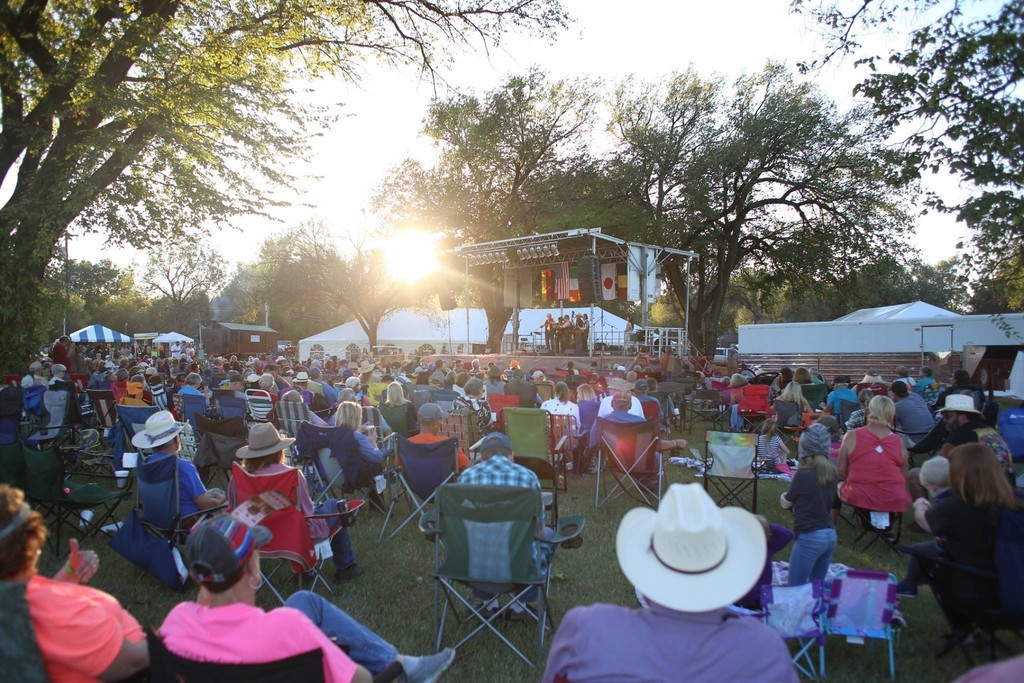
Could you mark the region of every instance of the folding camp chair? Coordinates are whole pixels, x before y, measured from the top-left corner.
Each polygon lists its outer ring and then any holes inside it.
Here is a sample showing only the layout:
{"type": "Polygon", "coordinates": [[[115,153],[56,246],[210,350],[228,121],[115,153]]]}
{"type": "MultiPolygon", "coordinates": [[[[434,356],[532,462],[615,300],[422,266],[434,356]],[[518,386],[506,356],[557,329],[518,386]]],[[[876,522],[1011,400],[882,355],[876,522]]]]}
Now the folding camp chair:
{"type": "Polygon", "coordinates": [[[410,437],[409,410],[408,404],[396,405],[389,405],[382,402],[376,406],[382,417],[391,428],[392,433],[406,437],[410,437]]]}
{"type": "MultiPolygon", "coordinates": [[[[546,459],[531,457],[520,457],[515,457],[515,463],[529,469],[536,475],[541,486],[542,494],[542,501],[545,512],[545,524],[552,528],[556,528],[559,518],[558,497],[559,481],[560,477],[557,469],[546,459]]],[[[560,478],[564,483],[564,477],[560,478]]]]}
{"type": "MultiPolygon", "coordinates": [[[[549,443],[554,459],[563,465],[560,472],[564,475],[567,471],[578,467],[583,443],[580,426],[575,417],[571,415],[549,415],[549,443]]],[[[567,480],[563,476],[562,485],[563,491],[567,491],[567,480]]]]}
{"type": "Polygon", "coordinates": [[[595,489],[595,509],[626,493],[641,503],[656,509],[662,497],[664,486],[664,471],[662,454],[657,451],[659,430],[657,421],[647,421],[635,423],[620,423],[597,417],[599,451],[595,489]],[[605,471],[611,475],[614,485],[602,496],[605,471]]]}
{"type": "Polygon", "coordinates": [[[757,435],[749,433],[719,432],[707,431],[705,438],[705,450],[703,454],[703,460],[705,468],[704,488],[711,493],[710,488],[721,494],[719,506],[733,505],[748,508],[742,495],[748,488],[752,489],[750,511],[756,514],[758,477],[754,463],[756,456],[757,435]]]}
{"type": "Polygon", "coordinates": [[[505,427],[503,411],[507,408],[518,408],[520,404],[518,395],[512,394],[488,394],[487,400],[495,417],[494,427],[498,431],[505,431],[505,427]]]}
{"type": "Polygon", "coordinates": [[[137,491],[135,507],[111,541],[111,548],[140,568],[176,590],[181,590],[188,584],[188,577],[180,558],[180,548],[184,545],[189,529],[198,521],[222,508],[199,511],[186,516],[181,513],[178,456],[173,454],[146,455],[139,458],[136,469],[137,491]]]}
{"type": "Polygon", "coordinates": [[[417,410],[423,405],[432,401],[432,393],[430,389],[424,386],[423,388],[414,388],[409,395],[409,400],[413,402],[414,406],[417,410]]]}
{"type": "Polygon", "coordinates": [[[894,552],[899,552],[896,547],[899,543],[901,535],[903,512],[878,512],[850,506],[854,514],[855,526],[860,526],[860,533],[854,540],[852,545],[856,548],[858,544],[867,539],[860,550],[865,551],[875,542],[880,540],[894,552]]]}
{"type": "Polygon", "coordinates": [[[454,480],[457,466],[458,441],[453,438],[432,444],[416,444],[399,435],[396,439],[397,453],[397,482],[401,487],[391,499],[379,535],[379,539],[390,540],[406,525],[420,514],[426,506],[433,502],[436,490],[440,486],[454,480]],[[384,535],[399,498],[404,497],[410,508],[410,514],[384,539],[384,535]]]}
{"type": "Polygon", "coordinates": [[[152,404],[162,410],[169,410],[169,398],[165,386],[161,383],[153,384],[148,387],[152,397],[152,404]]]}
{"type": "Polygon", "coordinates": [[[375,406],[362,406],[362,425],[370,425],[374,427],[373,436],[371,440],[378,449],[386,453],[390,452],[392,448],[392,436],[393,432],[385,436],[384,429],[384,422],[379,408],[375,406]]]}
{"type": "Polygon", "coordinates": [[[821,409],[827,398],[828,392],[828,388],[826,384],[811,383],[809,384],[800,384],[802,395],[808,402],[814,411],[821,409]]]}
{"type": "Polygon", "coordinates": [[[433,389],[430,393],[430,400],[440,405],[442,411],[452,411],[452,403],[462,394],[452,389],[433,389]]]}
{"type": "MultiPolygon", "coordinates": [[[[83,534],[86,539],[101,533],[107,533],[119,505],[130,492],[130,487],[108,489],[92,481],[87,482],[75,481],[65,476],[64,461],[53,446],[37,449],[26,443],[22,445],[25,462],[25,494],[36,509],[53,520],[49,526],[53,547],[60,553],[62,527],[66,526],[74,532],[83,534]],[[86,511],[92,511],[91,515],[82,515],[86,511]]],[[[113,482],[116,478],[112,475],[93,474],[89,478],[113,482]]]]}
{"type": "Polygon", "coordinates": [[[701,389],[694,392],[687,407],[687,414],[690,420],[690,428],[692,432],[698,423],[706,423],[710,429],[721,428],[724,421],[728,419],[729,415],[723,402],[721,392],[713,389],[701,389]]]}
{"type": "MultiPolygon", "coordinates": [[[[544,410],[537,408],[505,408],[504,413],[506,434],[511,442],[516,457],[532,457],[547,460],[561,472],[565,469],[564,451],[557,451],[552,443],[551,424],[551,416],[544,410]]],[[[565,448],[564,442],[561,447],[565,448]]]]}
{"type": "Polygon", "coordinates": [[[147,419],[160,410],[154,406],[145,407],[131,406],[118,406],[116,413],[119,427],[111,431],[111,438],[110,443],[114,469],[121,469],[124,452],[135,450],[131,443],[133,438],[138,432],[143,430],[147,419]]]}
{"type": "Polygon", "coordinates": [[[794,667],[807,677],[816,680],[825,678],[825,651],[826,641],[823,623],[826,608],[821,580],[794,586],[768,585],[762,586],[761,597],[763,621],[780,633],[783,639],[797,641],[797,650],[792,656],[794,667]],[[816,667],[810,651],[816,643],[818,647],[819,663],[816,667]]]}
{"type": "Polygon", "coordinates": [[[318,503],[329,497],[343,498],[345,493],[355,490],[356,482],[363,467],[362,459],[359,453],[359,447],[352,430],[346,426],[334,427],[320,427],[308,422],[299,425],[295,446],[299,465],[306,477],[313,502],[318,503]]]}
{"type": "Polygon", "coordinates": [[[840,400],[840,410],[839,421],[841,429],[845,431],[846,429],[846,424],[854,412],[860,409],[860,404],[856,402],[844,400],[840,400]]]}
{"type": "Polygon", "coordinates": [[[384,401],[388,385],[387,383],[371,382],[367,387],[366,394],[370,402],[373,406],[377,406],[384,401]]]}
{"type": "Polygon", "coordinates": [[[23,393],[21,387],[17,384],[9,384],[0,388],[0,445],[16,444],[20,441],[23,399],[23,393]]]}
{"type": "Polygon", "coordinates": [[[299,426],[303,423],[310,422],[310,410],[309,406],[301,402],[284,400],[286,401],[279,401],[275,409],[277,425],[281,432],[289,436],[294,437],[298,435],[299,426]]]}
{"type": "Polygon", "coordinates": [[[274,408],[274,402],[269,392],[261,389],[246,389],[246,398],[249,416],[252,422],[267,422],[270,418],[270,414],[274,408]]]}
{"type": "Polygon", "coordinates": [[[25,581],[5,581],[0,581],[0,613],[3,617],[0,621],[0,661],[4,662],[5,679],[22,683],[49,683],[50,679],[45,668],[30,614],[26,593],[29,583],[25,581]]]}
{"type": "MultiPolygon", "coordinates": [[[[258,496],[273,492],[285,497],[285,505],[268,513],[260,509],[259,524],[269,529],[273,536],[272,540],[260,549],[261,558],[280,560],[268,571],[261,568],[265,584],[283,605],[285,599],[273,582],[273,577],[284,567],[290,565],[297,578],[301,590],[303,577],[312,574],[311,590],[315,590],[317,585],[323,585],[332,596],[335,592],[322,573],[324,561],[330,556],[330,538],[315,542],[310,535],[307,517],[303,514],[298,501],[299,470],[293,468],[273,473],[250,472],[236,463],[232,466],[236,500],[240,501],[234,513],[246,512],[246,506],[258,496]]],[[[354,510],[331,528],[331,536],[340,531],[353,518],[354,510]]]]}
{"type": "Polygon", "coordinates": [[[896,594],[897,580],[895,576],[887,572],[850,569],[841,571],[834,578],[831,588],[825,629],[827,634],[846,636],[847,642],[862,645],[867,638],[887,640],[890,678],[895,676],[893,615],[896,607],[896,594]]]}
{"type": "Polygon", "coordinates": [[[234,395],[218,398],[216,402],[217,406],[217,411],[222,419],[240,418],[244,419],[247,415],[247,401],[234,395]]]}
{"type": "Polygon", "coordinates": [[[96,426],[101,429],[104,437],[109,442],[111,431],[117,426],[117,406],[111,391],[107,390],[88,390],[86,392],[89,402],[92,407],[96,426]]]}
{"type": "Polygon", "coordinates": [[[42,394],[42,402],[46,416],[44,421],[40,423],[37,430],[32,432],[26,439],[27,443],[33,446],[39,446],[46,442],[51,442],[63,436],[69,424],[67,414],[69,410],[72,393],[63,388],[48,388],[42,394]]]}
{"type": "Polygon", "coordinates": [[[922,555],[913,547],[900,546],[899,550],[916,556],[921,565],[923,573],[950,627],[950,634],[936,653],[937,658],[960,646],[970,665],[975,663],[967,640],[979,631],[987,635],[990,659],[995,661],[997,645],[1007,652],[1011,649],[996,636],[996,632],[1002,630],[1024,631],[1024,593],[1019,582],[1024,573],[1024,511],[1000,509],[993,529],[988,530],[994,537],[994,571],[950,561],[947,557],[922,555]],[[978,600],[968,600],[963,597],[964,587],[971,584],[997,586],[996,605],[978,604],[978,600]]]}
{"type": "Polygon", "coordinates": [[[222,420],[214,420],[198,414],[196,420],[200,437],[193,461],[203,481],[209,486],[218,473],[224,473],[226,478],[230,476],[232,465],[235,461],[238,449],[246,445],[248,432],[244,419],[240,416],[222,420]]]}
{"type": "Polygon", "coordinates": [[[26,430],[30,433],[38,429],[46,416],[46,411],[43,401],[43,394],[47,391],[47,387],[38,385],[23,388],[22,393],[23,406],[26,430]]]}
{"type": "Polygon", "coordinates": [[[157,634],[147,630],[147,641],[150,661],[149,680],[153,683],[290,683],[297,680],[306,683],[324,683],[323,654],[322,649],[316,648],[308,652],[275,661],[256,664],[227,664],[186,659],[169,651],[157,634]]]}
{"type": "Polygon", "coordinates": [[[742,397],[738,405],[738,413],[745,426],[751,431],[757,431],[764,420],[770,416],[771,406],[768,399],[770,390],[770,386],[758,384],[748,384],[743,389],[742,397]]]}
{"type": "Polygon", "coordinates": [[[435,507],[420,518],[420,530],[435,542],[435,648],[440,651],[449,610],[458,621],[457,626],[470,628],[453,647],[458,648],[484,629],[494,634],[528,664],[535,667],[542,662],[545,635],[548,628],[555,630],[549,604],[550,566],[558,545],[580,538],[586,521],[580,516],[564,517],[551,538],[540,533],[541,491],[526,488],[448,484],[437,489],[435,507]],[[536,656],[532,659],[499,629],[504,614],[514,606],[519,604],[538,627],[536,656]],[[461,585],[496,596],[491,602],[505,602],[492,611],[459,589],[461,585]],[[533,609],[525,599],[534,589],[538,593],[537,607],[533,609]]]}
{"type": "Polygon", "coordinates": [[[470,453],[470,447],[478,441],[472,438],[472,429],[476,422],[475,417],[470,415],[466,412],[449,412],[443,416],[438,424],[437,435],[457,439],[459,445],[466,453],[470,453]]]}

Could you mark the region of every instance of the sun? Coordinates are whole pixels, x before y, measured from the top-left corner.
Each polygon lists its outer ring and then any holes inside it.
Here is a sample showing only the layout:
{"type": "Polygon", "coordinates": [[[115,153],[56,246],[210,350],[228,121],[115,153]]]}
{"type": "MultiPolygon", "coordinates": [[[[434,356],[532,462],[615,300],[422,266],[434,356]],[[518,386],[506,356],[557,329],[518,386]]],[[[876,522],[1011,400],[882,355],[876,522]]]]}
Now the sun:
{"type": "Polygon", "coordinates": [[[433,273],[437,268],[437,236],[426,232],[409,230],[397,233],[385,242],[385,252],[387,256],[387,274],[392,278],[407,282],[414,282],[422,280],[433,273]]]}

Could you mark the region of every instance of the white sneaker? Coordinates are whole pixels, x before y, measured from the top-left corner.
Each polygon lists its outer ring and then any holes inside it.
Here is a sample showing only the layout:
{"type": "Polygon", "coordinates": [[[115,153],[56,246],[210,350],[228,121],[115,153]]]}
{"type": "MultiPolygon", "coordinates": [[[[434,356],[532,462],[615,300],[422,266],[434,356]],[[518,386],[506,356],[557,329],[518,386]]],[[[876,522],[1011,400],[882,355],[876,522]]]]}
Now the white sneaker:
{"type": "Polygon", "coordinates": [[[439,680],[454,660],[456,652],[454,648],[449,647],[436,654],[417,657],[405,656],[402,661],[407,683],[433,683],[439,680]]]}

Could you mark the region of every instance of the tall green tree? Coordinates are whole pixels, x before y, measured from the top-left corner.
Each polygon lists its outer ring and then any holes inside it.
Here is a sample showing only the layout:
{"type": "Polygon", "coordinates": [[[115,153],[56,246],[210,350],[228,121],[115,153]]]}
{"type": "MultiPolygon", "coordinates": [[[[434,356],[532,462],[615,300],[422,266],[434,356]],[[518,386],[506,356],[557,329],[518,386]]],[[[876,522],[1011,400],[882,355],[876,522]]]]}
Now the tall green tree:
{"type": "MultiPolygon", "coordinates": [[[[573,177],[591,164],[587,151],[599,93],[592,83],[583,80],[553,81],[537,69],[511,79],[482,97],[464,94],[432,103],[427,115],[424,131],[436,144],[439,152],[438,163],[428,167],[409,159],[390,173],[374,201],[395,222],[410,220],[429,225],[458,244],[486,242],[553,230],[559,223],[558,211],[574,184],[573,177]]],[[[504,307],[501,266],[482,266],[473,270],[474,296],[487,312],[490,334],[488,345],[497,349],[512,310],[504,307]]]]}
{"type": "MultiPolygon", "coordinates": [[[[830,44],[825,54],[805,66],[810,69],[838,56],[854,55],[865,70],[864,80],[854,89],[869,100],[874,111],[902,144],[891,153],[904,177],[916,177],[929,172],[948,171],[963,180],[970,193],[961,201],[934,194],[929,203],[943,211],[952,212],[973,230],[975,249],[981,258],[974,271],[986,279],[1001,262],[1019,262],[1024,254],[1024,98],[1021,90],[1024,69],[1024,0],[981,3],[969,0],[794,0],[793,7],[817,19],[830,44]],[[910,25],[909,40],[904,48],[878,55],[861,48],[865,33],[904,29],[910,25]]],[[[1008,275],[1019,279],[1024,273],[1014,271],[1008,275]]]]}
{"type": "Polygon", "coordinates": [[[0,261],[18,266],[0,271],[0,366],[15,367],[42,334],[41,315],[33,305],[48,264],[67,230],[104,231],[114,241],[142,247],[152,233],[164,238],[185,225],[202,225],[264,209],[267,186],[288,184],[288,161],[304,158],[306,133],[324,118],[292,84],[323,76],[355,77],[359,58],[373,55],[392,62],[410,62],[432,72],[450,45],[470,41],[497,42],[507,26],[526,27],[550,34],[567,21],[558,0],[370,0],[250,2],[239,0],[140,0],[128,3],[117,0],[27,0],[0,4],[0,175],[14,190],[0,210],[0,261]]]}
{"type": "MultiPolygon", "coordinates": [[[[731,94],[720,80],[705,81],[692,71],[674,74],[660,83],[628,82],[618,89],[613,105],[613,129],[619,144],[610,168],[622,189],[622,201],[633,209],[635,219],[619,229],[632,230],[635,238],[699,253],[692,271],[690,338],[707,348],[714,346],[733,273],[743,266],[757,265],[777,283],[792,282],[811,292],[823,282],[837,280],[851,265],[868,263],[886,253],[904,248],[905,234],[911,230],[899,193],[887,183],[882,131],[863,109],[842,113],[812,85],[797,82],[781,65],[769,63],[762,72],[739,78],[731,94]]],[[[681,259],[670,259],[662,269],[680,305],[686,302],[686,268],[681,259]]]]}

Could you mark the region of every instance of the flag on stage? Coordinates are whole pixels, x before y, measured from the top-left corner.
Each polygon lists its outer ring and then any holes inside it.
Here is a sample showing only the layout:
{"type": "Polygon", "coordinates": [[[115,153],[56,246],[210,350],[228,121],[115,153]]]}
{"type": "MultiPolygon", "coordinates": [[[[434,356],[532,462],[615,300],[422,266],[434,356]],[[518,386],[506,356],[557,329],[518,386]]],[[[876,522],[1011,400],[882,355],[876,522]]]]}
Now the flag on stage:
{"type": "Polygon", "coordinates": [[[565,300],[569,299],[569,266],[567,262],[561,262],[555,266],[555,298],[558,300],[565,300]]]}
{"type": "Polygon", "coordinates": [[[628,283],[628,269],[626,263],[616,264],[616,298],[624,301],[627,300],[628,283]]]}
{"type": "Polygon", "coordinates": [[[616,299],[616,264],[612,263],[602,263],[600,271],[601,283],[601,299],[607,301],[616,299]]]}
{"type": "Polygon", "coordinates": [[[579,284],[579,274],[578,267],[574,265],[570,267],[569,286],[569,298],[570,302],[581,302],[581,296],[579,284]]]}
{"type": "Polygon", "coordinates": [[[554,271],[550,269],[541,270],[540,288],[541,298],[542,301],[551,301],[555,300],[554,281],[554,271]]]}

